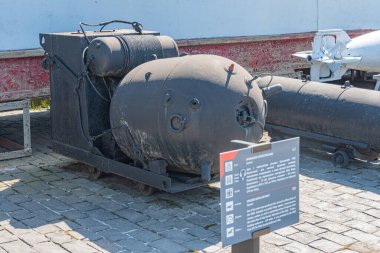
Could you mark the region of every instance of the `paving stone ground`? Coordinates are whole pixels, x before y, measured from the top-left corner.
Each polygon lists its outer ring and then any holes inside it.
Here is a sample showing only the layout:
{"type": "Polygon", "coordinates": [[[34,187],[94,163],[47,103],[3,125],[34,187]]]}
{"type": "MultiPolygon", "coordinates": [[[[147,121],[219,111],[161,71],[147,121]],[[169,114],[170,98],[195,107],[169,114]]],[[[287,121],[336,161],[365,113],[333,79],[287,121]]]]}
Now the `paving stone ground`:
{"type": "MultiPolygon", "coordinates": [[[[99,180],[91,179],[86,167],[70,159],[53,152],[50,147],[50,133],[49,111],[32,112],[32,134],[33,156],[31,157],[0,162],[0,253],[5,252],[76,252],[80,253],[93,252],[230,252],[230,248],[221,248],[220,237],[219,183],[177,194],[158,193],[152,196],[146,196],[137,191],[133,182],[116,176],[109,176],[99,180]]],[[[327,154],[314,151],[304,150],[301,155],[300,198],[301,219],[299,223],[262,237],[261,242],[261,252],[380,252],[380,165],[376,163],[353,162],[348,169],[338,169],[333,167],[327,154]]],[[[0,120],[0,135],[15,139],[21,138],[21,112],[6,113],[0,120]]]]}

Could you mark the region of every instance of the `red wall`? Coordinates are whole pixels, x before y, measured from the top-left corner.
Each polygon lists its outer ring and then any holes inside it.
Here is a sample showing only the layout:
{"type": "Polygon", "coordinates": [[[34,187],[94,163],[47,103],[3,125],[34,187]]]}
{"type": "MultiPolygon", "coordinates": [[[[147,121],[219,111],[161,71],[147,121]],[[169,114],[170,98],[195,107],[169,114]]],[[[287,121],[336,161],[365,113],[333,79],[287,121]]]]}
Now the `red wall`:
{"type": "MultiPolygon", "coordinates": [[[[247,69],[250,73],[270,72],[274,74],[286,74],[293,73],[294,69],[298,69],[308,67],[304,60],[291,56],[291,54],[296,52],[310,49],[314,33],[307,33],[305,34],[284,35],[276,36],[231,38],[211,39],[189,40],[179,40],[178,44],[181,52],[185,52],[191,54],[213,54],[223,56],[232,59],[247,69]]],[[[4,59],[0,59],[0,101],[15,100],[27,97],[33,98],[36,97],[49,96],[49,78],[48,74],[41,66],[41,62],[42,56],[35,57],[4,59]]],[[[361,30],[349,32],[352,38],[365,33],[369,30],[361,30]]]]}
{"type": "Polygon", "coordinates": [[[49,78],[48,73],[41,66],[41,61],[42,57],[30,57],[26,58],[0,59],[0,101],[4,101],[21,99],[27,97],[41,97],[50,95],[49,84],[49,78]]]}
{"type": "Polygon", "coordinates": [[[293,73],[295,69],[307,67],[306,62],[290,55],[296,52],[305,50],[310,46],[311,38],[303,38],[301,39],[278,40],[251,42],[237,42],[226,44],[217,44],[193,46],[181,46],[179,50],[191,54],[213,54],[223,56],[235,61],[247,69],[252,74],[259,72],[269,72],[277,74],[284,74],[293,73]]]}

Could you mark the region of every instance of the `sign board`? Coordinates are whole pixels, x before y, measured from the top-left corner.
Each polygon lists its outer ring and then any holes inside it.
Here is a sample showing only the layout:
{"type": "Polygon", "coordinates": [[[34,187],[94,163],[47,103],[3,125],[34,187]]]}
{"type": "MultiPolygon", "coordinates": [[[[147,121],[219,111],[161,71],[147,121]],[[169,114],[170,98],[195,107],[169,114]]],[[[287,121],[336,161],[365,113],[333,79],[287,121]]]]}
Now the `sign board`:
{"type": "Polygon", "coordinates": [[[220,154],[221,210],[221,216],[222,242],[223,246],[231,245],[251,239],[260,235],[263,231],[268,232],[291,225],[299,221],[299,138],[293,138],[276,142],[260,144],[246,148],[223,153],[220,154]]]}

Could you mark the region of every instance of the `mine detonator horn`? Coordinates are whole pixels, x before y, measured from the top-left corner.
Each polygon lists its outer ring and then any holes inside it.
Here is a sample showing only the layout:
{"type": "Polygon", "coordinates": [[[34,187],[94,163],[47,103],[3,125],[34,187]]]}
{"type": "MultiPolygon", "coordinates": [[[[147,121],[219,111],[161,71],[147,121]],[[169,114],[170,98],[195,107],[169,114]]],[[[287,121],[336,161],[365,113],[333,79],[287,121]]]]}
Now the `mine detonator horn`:
{"type": "MultiPolygon", "coordinates": [[[[281,92],[282,90],[282,86],[281,84],[277,84],[275,85],[269,86],[262,88],[262,91],[264,98],[269,97],[273,95],[275,95],[281,92]]],[[[253,82],[264,76],[268,75],[272,77],[273,79],[273,75],[269,73],[261,73],[256,75],[252,78],[248,80],[246,80],[246,84],[249,90],[250,89],[252,88],[252,82],[253,82]]]]}
{"type": "Polygon", "coordinates": [[[263,96],[266,98],[267,97],[269,97],[277,94],[281,92],[282,90],[282,86],[281,84],[277,84],[275,85],[263,88],[262,89],[263,96]]]}

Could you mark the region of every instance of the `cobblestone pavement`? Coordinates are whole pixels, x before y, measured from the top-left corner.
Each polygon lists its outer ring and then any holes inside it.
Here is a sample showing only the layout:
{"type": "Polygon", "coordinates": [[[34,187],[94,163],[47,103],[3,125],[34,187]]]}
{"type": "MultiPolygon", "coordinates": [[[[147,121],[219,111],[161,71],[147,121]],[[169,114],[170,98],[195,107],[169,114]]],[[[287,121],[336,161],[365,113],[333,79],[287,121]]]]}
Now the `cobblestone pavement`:
{"type": "MultiPolygon", "coordinates": [[[[145,196],[139,192],[131,181],[113,175],[99,180],[92,180],[84,167],[72,160],[54,153],[49,147],[49,112],[33,112],[32,117],[32,129],[33,157],[0,162],[0,253],[5,252],[144,252],[230,252],[230,248],[221,249],[220,236],[220,216],[218,184],[200,188],[178,194],[158,193],[152,196],[145,196]]],[[[379,165],[360,162],[354,162],[349,169],[337,169],[332,166],[328,155],[304,150],[301,156],[301,221],[296,225],[282,229],[261,238],[261,252],[380,252],[380,174],[379,165]]],[[[21,129],[21,114],[12,114],[0,120],[0,134],[20,139],[21,129]]]]}

